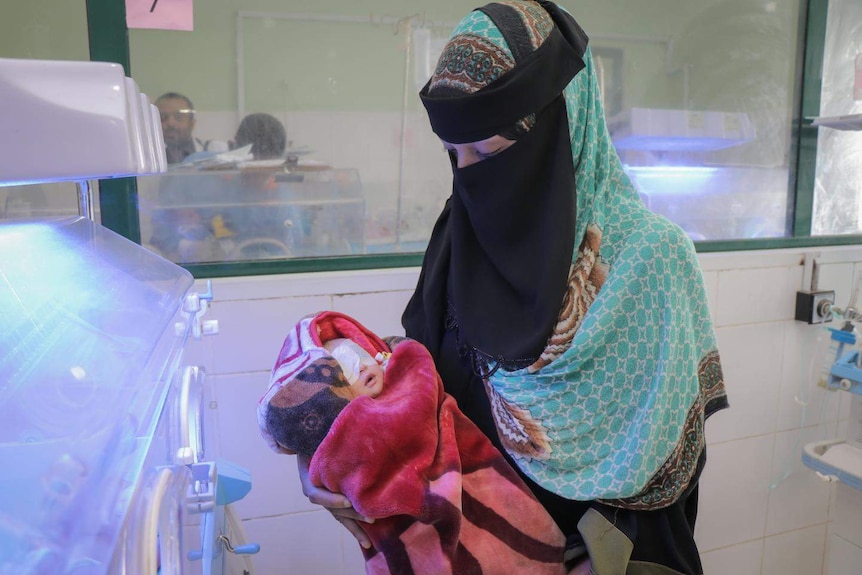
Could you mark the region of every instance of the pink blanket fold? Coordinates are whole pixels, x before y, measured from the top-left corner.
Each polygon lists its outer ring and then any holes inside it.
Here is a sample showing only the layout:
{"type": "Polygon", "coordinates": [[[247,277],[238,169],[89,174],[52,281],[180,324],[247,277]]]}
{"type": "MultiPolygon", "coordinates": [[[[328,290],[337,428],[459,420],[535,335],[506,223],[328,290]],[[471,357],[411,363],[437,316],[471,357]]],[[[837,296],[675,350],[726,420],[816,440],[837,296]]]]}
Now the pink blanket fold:
{"type": "MultiPolygon", "coordinates": [[[[460,412],[453,398],[443,391],[442,383],[426,348],[413,340],[402,339],[395,343],[386,369],[384,392],[376,398],[360,397],[353,400],[339,413],[311,460],[310,477],[314,483],[347,496],[359,512],[376,520],[373,524],[362,524],[374,546],[365,552],[367,574],[500,575],[524,574],[539,575],[563,574],[564,536],[549,515],[481,431],[460,412]]],[[[323,312],[310,323],[311,339],[318,344],[336,337],[349,337],[375,354],[384,343],[356,321],[342,314],[323,312]]]]}

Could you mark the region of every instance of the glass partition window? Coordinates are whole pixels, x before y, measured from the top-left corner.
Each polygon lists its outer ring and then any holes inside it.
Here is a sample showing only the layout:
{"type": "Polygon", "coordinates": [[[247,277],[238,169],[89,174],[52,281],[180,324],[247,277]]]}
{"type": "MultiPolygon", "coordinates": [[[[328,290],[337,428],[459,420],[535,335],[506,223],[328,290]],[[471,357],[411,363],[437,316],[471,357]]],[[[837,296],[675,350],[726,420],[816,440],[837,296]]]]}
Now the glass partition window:
{"type": "Polygon", "coordinates": [[[791,132],[794,91],[799,3],[795,1],[773,2],[700,2],[688,3],[663,25],[626,39],[594,33],[593,44],[620,51],[622,105],[618,114],[608,98],[614,94],[613,75],[605,81],[604,91],[609,128],[620,157],[647,206],[680,224],[695,241],[782,237],[790,234],[788,223],[791,213],[791,132]]]}
{"type": "Polygon", "coordinates": [[[816,235],[849,234],[862,233],[862,4],[857,0],[830,0],[829,5],[821,99],[821,116],[825,118],[852,116],[852,120],[839,125],[842,129],[819,127],[816,167],[812,233],[816,235]]]}
{"type": "MultiPolygon", "coordinates": [[[[154,97],[171,92],[163,120],[166,138],[183,144],[168,175],[155,181],[140,180],[142,241],[179,262],[319,257],[333,255],[421,252],[451,188],[451,170],[443,147],[431,130],[418,97],[454,24],[463,16],[467,5],[457,0],[354,3],[334,0],[318,3],[312,13],[298,3],[269,0],[230,0],[195,4],[195,31],[130,30],[130,69],[144,92],[154,97]],[[228,203],[249,213],[269,205],[276,244],[247,251],[211,247],[226,244],[216,207],[225,201],[225,181],[230,178],[235,189],[228,203]],[[180,204],[188,214],[197,213],[196,243],[181,251],[163,247],[183,235],[184,220],[160,219],[163,214],[179,212],[180,204]],[[245,186],[247,170],[268,170],[271,190],[267,198],[245,186]],[[338,231],[309,225],[311,208],[338,231]],[[337,182],[322,195],[302,188],[321,185],[315,177],[337,182]],[[253,119],[258,131],[246,129],[253,119]]],[[[618,3],[560,0],[589,34],[612,137],[627,171],[649,207],[679,223],[694,240],[780,238],[790,235],[794,154],[791,139],[802,0],[694,0],[685,3],[624,1],[618,3]]],[[[234,224],[245,219],[234,212],[234,224]]]]}

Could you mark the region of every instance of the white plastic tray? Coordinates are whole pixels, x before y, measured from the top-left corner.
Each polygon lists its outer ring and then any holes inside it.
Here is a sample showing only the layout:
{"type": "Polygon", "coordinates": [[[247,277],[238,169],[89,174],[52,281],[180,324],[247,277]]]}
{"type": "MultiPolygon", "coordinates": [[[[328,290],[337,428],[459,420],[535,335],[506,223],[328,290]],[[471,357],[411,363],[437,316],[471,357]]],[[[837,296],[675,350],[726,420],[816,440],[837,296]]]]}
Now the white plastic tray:
{"type": "Polygon", "coordinates": [[[862,449],[856,448],[840,438],[806,444],[804,448],[802,458],[804,464],[813,469],[826,479],[836,478],[842,482],[858,490],[862,490],[862,449]]]}

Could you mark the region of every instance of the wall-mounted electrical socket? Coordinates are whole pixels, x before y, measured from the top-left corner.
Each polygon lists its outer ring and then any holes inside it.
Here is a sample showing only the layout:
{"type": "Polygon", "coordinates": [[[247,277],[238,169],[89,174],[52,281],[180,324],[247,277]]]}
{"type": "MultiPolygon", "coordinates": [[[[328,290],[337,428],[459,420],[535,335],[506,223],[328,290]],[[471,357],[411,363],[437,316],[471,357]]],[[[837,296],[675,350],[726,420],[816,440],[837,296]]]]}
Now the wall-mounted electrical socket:
{"type": "Polygon", "coordinates": [[[796,291],[796,300],[795,319],[799,321],[804,321],[810,324],[817,324],[832,321],[831,304],[835,303],[835,292],[830,290],[828,291],[796,291]]]}

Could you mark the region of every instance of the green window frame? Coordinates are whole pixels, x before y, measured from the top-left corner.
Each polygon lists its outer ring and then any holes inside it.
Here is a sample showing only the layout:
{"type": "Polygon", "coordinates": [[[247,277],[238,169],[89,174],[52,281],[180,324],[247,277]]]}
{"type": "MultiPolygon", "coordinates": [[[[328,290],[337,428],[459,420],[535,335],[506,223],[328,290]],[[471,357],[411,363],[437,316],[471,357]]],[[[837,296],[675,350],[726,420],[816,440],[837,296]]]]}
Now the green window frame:
{"type": "MultiPolygon", "coordinates": [[[[699,253],[862,244],[862,235],[811,236],[818,128],[811,124],[811,119],[819,115],[823,56],[825,45],[828,0],[806,0],[800,3],[800,42],[797,55],[797,100],[794,105],[791,158],[795,168],[792,181],[793,201],[792,221],[788,221],[791,237],[694,242],[699,253]]],[[[325,271],[406,267],[420,265],[422,253],[390,254],[307,259],[205,264],[189,264],[184,266],[197,278],[203,278],[325,271]]],[[[129,37],[125,19],[125,3],[120,0],[87,0],[87,16],[91,60],[120,63],[130,75],[129,37]]],[[[100,206],[103,225],[137,243],[141,242],[136,183],[134,177],[100,181],[100,206]]]]}

